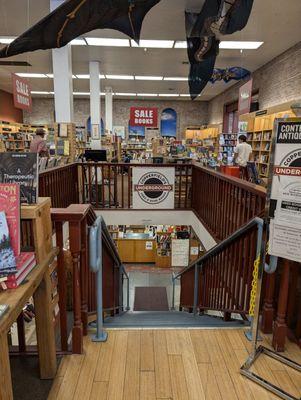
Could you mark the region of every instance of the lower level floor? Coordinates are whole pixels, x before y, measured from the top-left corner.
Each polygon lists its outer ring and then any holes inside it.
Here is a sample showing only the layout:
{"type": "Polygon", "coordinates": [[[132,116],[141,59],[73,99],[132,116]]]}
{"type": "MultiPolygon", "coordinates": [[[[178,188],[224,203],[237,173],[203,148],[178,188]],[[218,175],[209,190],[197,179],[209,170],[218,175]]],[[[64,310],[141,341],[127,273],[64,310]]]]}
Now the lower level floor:
{"type": "MultiPolygon", "coordinates": [[[[85,337],[84,354],[67,356],[62,359],[58,372],[49,396],[47,400],[157,400],[161,399],[184,400],[277,400],[276,396],[240,375],[239,371],[248,356],[251,346],[244,334],[244,329],[201,329],[151,330],[136,330],[108,330],[108,342],[99,344],[91,341],[90,337],[85,337]]],[[[256,361],[252,368],[254,372],[298,398],[301,394],[301,374],[262,354],[256,361]]],[[[288,341],[285,355],[301,363],[301,351],[297,345],[288,341]]],[[[270,348],[270,336],[264,336],[264,344],[270,348]]]]}

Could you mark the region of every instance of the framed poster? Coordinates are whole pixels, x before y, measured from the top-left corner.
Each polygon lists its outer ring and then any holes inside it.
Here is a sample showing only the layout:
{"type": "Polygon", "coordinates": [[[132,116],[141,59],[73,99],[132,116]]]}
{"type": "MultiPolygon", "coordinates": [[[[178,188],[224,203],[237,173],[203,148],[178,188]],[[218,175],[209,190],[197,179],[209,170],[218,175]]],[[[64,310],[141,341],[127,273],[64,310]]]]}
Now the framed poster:
{"type": "Polygon", "coordinates": [[[58,136],[62,138],[67,138],[68,136],[68,124],[66,123],[60,123],[58,126],[58,136]]]}
{"type": "Polygon", "coordinates": [[[275,149],[274,154],[274,165],[271,166],[271,189],[269,215],[270,221],[270,235],[269,254],[285,258],[297,262],[301,262],[301,119],[293,118],[285,120],[278,120],[275,126],[274,145],[275,149]]]}
{"type": "Polygon", "coordinates": [[[175,168],[173,167],[160,168],[152,167],[135,167],[133,170],[133,181],[132,185],[133,197],[133,209],[174,209],[175,183],[175,168]]]}
{"type": "Polygon", "coordinates": [[[189,264],[189,249],[190,243],[189,239],[173,239],[172,242],[171,250],[172,254],[172,267],[187,267],[189,264]]]}
{"type": "Polygon", "coordinates": [[[100,138],[100,128],[98,124],[93,124],[92,126],[91,139],[94,140],[99,140],[100,138]]]}

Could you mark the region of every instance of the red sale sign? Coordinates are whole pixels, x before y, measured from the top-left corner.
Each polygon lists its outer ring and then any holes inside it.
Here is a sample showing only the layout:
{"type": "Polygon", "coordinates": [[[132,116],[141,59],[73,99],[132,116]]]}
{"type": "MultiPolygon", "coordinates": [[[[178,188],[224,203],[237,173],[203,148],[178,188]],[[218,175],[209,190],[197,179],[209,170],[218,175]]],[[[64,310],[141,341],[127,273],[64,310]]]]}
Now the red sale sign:
{"type": "Polygon", "coordinates": [[[157,127],[158,125],[158,109],[156,108],[142,107],[131,107],[130,110],[130,126],[136,126],[153,127],[157,127]]]}
{"type": "Polygon", "coordinates": [[[14,74],[12,74],[13,95],[14,99],[14,103],[15,107],[21,109],[30,111],[32,107],[31,89],[28,81],[14,74]]]}

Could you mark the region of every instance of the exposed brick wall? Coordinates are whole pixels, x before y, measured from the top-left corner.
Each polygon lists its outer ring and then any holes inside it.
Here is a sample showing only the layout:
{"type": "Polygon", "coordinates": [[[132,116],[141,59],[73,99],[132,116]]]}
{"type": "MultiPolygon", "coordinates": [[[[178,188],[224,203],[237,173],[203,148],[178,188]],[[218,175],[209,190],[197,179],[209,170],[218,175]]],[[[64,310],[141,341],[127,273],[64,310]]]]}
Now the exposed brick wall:
{"type": "Polygon", "coordinates": [[[12,94],[2,90],[0,90],[0,120],[2,120],[12,122],[22,123],[23,121],[23,114],[21,109],[19,109],[15,108],[14,103],[13,96],[12,94]]]}
{"type": "MultiPolygon", "coordinates": [[[[257,70],[252,74],[254,90],[259,90],[259,105],[261,109],[267,108],[293,100],[301,98],[301,42],[300,42],[257,70]]],[[[209,103],[209,123],[221,123],[223,119],[223,105],[238,100],[238,91],[241,84],[240,82],[213,99],[209,103]]]]}
{"type": "MultiPolygon", "coordinates": [[[[130,111],[130,106],[140,106],[159,107],[159,116],[165,108],[172,108],[178,113],[178,130],[179,134],[183,134],[187,126],[207,124],[208,120],[208,102],[198,101],[169,101],[133,100],[125,100],[115,99],[113,102],[114,125],[128,126],[130,111]]],[[[54,122],[54,103],[53,99],[41,98],[33,98],[33,108],[31,113],[24,112],[24,123],[30,123],[45,124],[54,122]]],[[[85,126],[87,120],[90,114],[90,105],[88,99],[74,99],[74,122],[78,125],[85,126]]],[[[104,101],[102,101],[102,117],[104,120],[104,101]]]]}

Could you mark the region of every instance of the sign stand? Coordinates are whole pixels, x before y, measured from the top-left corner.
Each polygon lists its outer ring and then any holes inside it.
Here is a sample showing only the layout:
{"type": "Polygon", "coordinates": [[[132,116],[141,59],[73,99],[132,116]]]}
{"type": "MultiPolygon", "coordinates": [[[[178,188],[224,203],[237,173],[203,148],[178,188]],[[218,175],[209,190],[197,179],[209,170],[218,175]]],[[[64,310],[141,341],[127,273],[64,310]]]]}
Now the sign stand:
{"type": "MultiPolygon", "coordinates": [[[[296,362],[285,357],[274,351],[263,346],[257,346],[259,325],[260,307],[260,302],[262,287],[262,279],[265,266],[266,248],[266,240],[262,242],[261,253],[261,257],[259,266],[257,286],[257,291],[255,305],[255,312],[252,330],[252,347],[250,355],[240,370],[240,373],[251,380],[285,400],[301,400],[292,395],[256,374],[250,371],[250,369],[257,359],[263,354],[276,360],[289,367],[301,372],[301,365],[296,362]]],[[[269,210],[270,206],[272,182],[274,167],[274,159],[276,143],[277,130],[279,122],[290,122],[294,123],[297,122],[301,123],[300,119],[289,119],[285,120],[276,119],[274,127],[274,136],[272,141],[271,156],[269,172],[269,182],[267,194],[266,209],[266,216],[265,220],[266,234],[269,221],[269,210]]]]}

